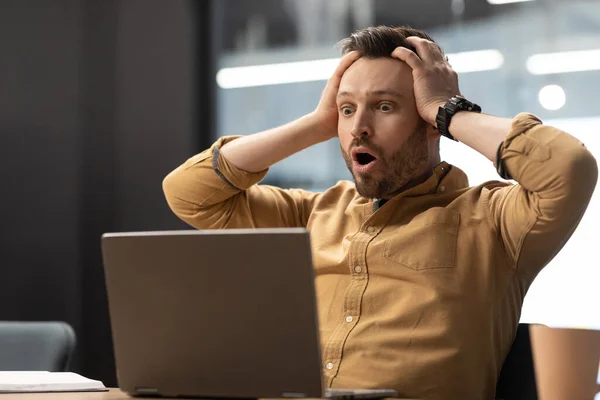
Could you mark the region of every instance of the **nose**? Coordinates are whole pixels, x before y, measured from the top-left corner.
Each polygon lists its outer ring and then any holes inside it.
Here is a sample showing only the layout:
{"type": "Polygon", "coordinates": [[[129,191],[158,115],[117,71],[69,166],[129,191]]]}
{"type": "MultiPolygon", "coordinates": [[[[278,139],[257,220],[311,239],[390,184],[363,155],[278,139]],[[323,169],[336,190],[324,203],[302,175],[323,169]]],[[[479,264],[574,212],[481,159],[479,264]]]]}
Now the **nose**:
{"type": "Polygon", "coordinates": [[[367,113],[363,112],[356,112],[355,115],[354,122],[351,133],[353,137],[357,138],[366,136],[367,137],[371,137],[373,132],[367,113]]]}

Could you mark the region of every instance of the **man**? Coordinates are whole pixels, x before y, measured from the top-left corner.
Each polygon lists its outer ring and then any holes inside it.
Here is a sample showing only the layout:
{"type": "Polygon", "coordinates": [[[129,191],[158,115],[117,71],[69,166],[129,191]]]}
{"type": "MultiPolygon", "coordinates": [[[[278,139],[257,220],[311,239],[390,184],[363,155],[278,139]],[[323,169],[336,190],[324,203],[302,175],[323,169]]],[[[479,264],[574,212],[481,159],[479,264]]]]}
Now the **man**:
{"type": "Polygon", "coordinates": [[[397,389],[401,396],[428,399],[492,399],[501,366],[514,338],[524,296],[534,278],[568,240],[585,211],[598,177],[595,159],[578,140],[559,130],[543,125],[534,115],[520,114],[512,120],[478,113],[478,107],[460,96],[457,77],[438,46],[422,31],[406,28],[373,27],[358,32],[343,41],[343,58],[327,85],[315,111],[285,126],[243,137],[225,137],[172,172],[163,183],[169,205],[178,216],[198,229],[287,227],[306,227],[312,235],[325,382],[332,387],[388,387],[397,389]],[[257,185],[271,165],[301,150],[337,136],[355,182],[340,182],[322,194],[257,185]],[[441,133],[465,144],[494,162],[501,176],[514,178],[518,184],[491,182],[469,188],[465,174],[456,167],[440,161],[438,141],[441,133]]]}

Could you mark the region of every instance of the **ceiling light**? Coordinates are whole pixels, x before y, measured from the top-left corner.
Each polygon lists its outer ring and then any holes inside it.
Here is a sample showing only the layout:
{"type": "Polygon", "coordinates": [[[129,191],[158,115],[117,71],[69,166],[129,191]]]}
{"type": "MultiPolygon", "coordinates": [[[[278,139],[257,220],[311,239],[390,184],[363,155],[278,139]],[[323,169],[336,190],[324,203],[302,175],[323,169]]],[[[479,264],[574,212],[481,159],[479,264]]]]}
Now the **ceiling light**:
{"type": "MultiPolygon", "coordinates": [[[[219,87],[226,89],[304,82],[327,80],[333,73],[339,62],[339,58],[260,65],[224,68],[218,71],[216,78],[219,87]]],[[[492,70],[500,68],[505,61],[502,55],[497,49],[485,50],[448,54],[449,60],[454,70],[459,73],[492,70]]]]}
{"type": "Polygon", "coordinates": [[[272,64],[225,68],[219,70],[216,77],[218,85],[222,88],[236,88],[268,85],[326,80],[331,76],[339,62],[339,58],[272,64]]]}
{"type": "Polygon", "coordinates": [[[552,111],[558,110],[564,106],[566,102],[566,95],[562,87],[558,85],[547,85],[540,90],[538,97],[540,104],[545,108],[552,111]]]}
{"type": "Polygon", "coordinates": [[[493,49],[488,50],[484,50],[464,52],[449,54],[448,55],[449,62],[454,70],[458,73],[463,73],[494,70],[503,66],[504,58],[500,51],[493,49]]]}
{"type": "Polygon", "coordinates": [[[489,4],[494,5],[499,5],[513,3],[524,2],[535,1],[533,0],[487,0],[489,4]]]}
{"type": "Polygon", "coordinates": [[[526,65],[529,72],[536,75],[563,73],[585,71],[596,70],[600,70],[600,49],[593,50],[573,51],[541,54],[537,54],[530,57],[527,61],[526,65]]]}

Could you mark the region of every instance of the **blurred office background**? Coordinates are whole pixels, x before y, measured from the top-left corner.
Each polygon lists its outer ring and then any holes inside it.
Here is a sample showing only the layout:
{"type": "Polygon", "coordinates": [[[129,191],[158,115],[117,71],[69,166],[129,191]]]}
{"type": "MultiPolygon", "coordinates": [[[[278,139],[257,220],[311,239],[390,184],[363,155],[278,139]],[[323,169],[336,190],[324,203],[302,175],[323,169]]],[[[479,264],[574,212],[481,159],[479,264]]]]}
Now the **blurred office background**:
{"type": "MultiPolygon", "coordinates": [[[[223,135],[252,133],[282,124],[313,110],[340,51],[334,45],[352,31],[371,25],[410,25],[428,30],[444,49],[458,73],[463,94],[481,105],[486,113],[509,117],[526,110],[580,138],[600,160],[600,114],[597,95],[600,88],[600,2],[578,0],[231,0],[0,0],[0,178],[3,186],[0,214],[2,232],[0,266],[0,320],[65,320],[75,327],[80,343],[76,366],[79,372],[114,386],[115,375],[99,245],[101,233],[112,231],[153,230],[188,228],[171,214],[161,193],[161,180],[170,170],[223,135]]],[[[527,296],[522,318],[524,322],[541,322],[552,326],[600,327],[600,264],[596,251],[595,224],[600,223],[600,193],[596,193],[578,230],[560,254],[537,278],[527,296]]],[[[272,168],[264,183],[320,191],[349,176],[341,157],[336,139],[297,154],[272,168]]],[[[491,164],[466,146],[442,140],[442,157],[466,171],[473,185],[498,178],[491,164]]]]}

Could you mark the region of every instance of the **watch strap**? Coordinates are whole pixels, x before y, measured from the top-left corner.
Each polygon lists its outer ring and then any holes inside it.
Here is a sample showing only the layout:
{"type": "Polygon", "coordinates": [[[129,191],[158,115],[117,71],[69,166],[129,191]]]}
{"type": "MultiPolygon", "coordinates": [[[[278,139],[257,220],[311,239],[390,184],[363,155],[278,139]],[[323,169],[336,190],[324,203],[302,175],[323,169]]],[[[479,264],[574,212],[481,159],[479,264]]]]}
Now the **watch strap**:
{"type": "Polygon", "coordinates": [[[449,127],[452,117],[458,112],[462,111],[477,112],[477,113],[481,112],[481,106],[469,101],[461,96],[453,96],[443,107],[439,107],[436,119],[437,128],[440,134],[452,140],[457,141],[449,131],[449,127]]]}

